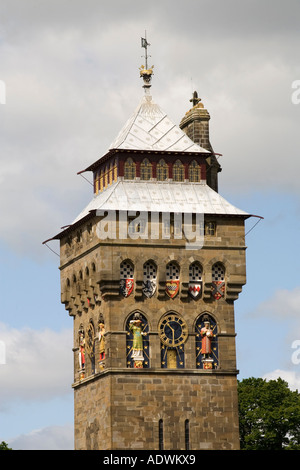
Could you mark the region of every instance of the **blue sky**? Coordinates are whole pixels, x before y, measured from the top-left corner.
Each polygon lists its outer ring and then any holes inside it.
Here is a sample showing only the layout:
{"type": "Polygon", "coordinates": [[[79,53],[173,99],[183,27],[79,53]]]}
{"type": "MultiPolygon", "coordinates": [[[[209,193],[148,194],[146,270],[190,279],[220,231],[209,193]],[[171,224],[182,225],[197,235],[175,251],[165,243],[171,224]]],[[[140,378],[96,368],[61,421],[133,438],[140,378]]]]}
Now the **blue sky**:
{"type": "MultiPolygon", "coordinates": [[[[113,0],[104,6],[95,0],[65,2],[5,0],[0,5],[0,78],[6,84],[6,104],[0,104],[0,207],[1,211],[0,250],[0,340],[6,345],[6,364],[0,364],[0,439],[8,442],[16,449],[73,448],[73,399],[72,320],[60,302],[59,258],[42,244],[75,218],[92,197],[92,187],[76,173],[103,155],[139,102],[143,92],[138,69],[143,62],[140,40],[146,28],[154,70],[152,96],[177,124],[191,106],[189,101],[195,88],[210,113],[210,139],[215,151],[221,153],[220,162],[223,169],[219,177],[219,193],[239,208],[265,218],[247,235],[247,283],[235,304],[239,379],[249,377],[284,378],[292,388],[300,388],[300,365],[292,360],[294,342],[300,339],[299,305],[300,298],[298,238],[300,225],[299,146],[300,105],[292,102],[293,82],[300,79],[300,66],[297,51],[299,40],[299,2],[291,0],[286,5],[279,1],[217,1],[213,3],[201,0],[146,2],[113,0]]],[[[250,218],[246,223],[246,232],[253,227],[258,219],[250,218]]],[[[50,243],[51,248],[58,252],[58,244],[50,243]]]]}

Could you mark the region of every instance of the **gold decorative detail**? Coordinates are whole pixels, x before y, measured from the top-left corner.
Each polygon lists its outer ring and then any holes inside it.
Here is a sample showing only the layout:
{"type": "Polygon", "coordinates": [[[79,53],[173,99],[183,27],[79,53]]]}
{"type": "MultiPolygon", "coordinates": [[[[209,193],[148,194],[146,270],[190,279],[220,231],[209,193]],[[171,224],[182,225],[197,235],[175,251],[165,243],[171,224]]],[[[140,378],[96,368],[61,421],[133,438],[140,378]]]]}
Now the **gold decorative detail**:
{"type": "Polygon", "coordinates": [[[153,74],[153,70],[154,66],[150,66],[152,67],[148,69],[147,70],[143,64],[139,69],[140,71],[140,76],[143,77],[149,77],[153,74]]]}

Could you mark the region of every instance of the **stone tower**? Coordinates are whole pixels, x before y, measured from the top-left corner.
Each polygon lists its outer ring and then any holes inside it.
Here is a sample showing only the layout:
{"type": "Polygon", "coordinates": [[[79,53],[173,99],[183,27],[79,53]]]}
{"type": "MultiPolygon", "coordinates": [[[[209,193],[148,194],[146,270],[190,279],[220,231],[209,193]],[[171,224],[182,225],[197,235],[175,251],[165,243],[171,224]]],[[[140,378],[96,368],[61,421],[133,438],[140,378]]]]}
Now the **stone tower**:
{"type": "Polygon", "coordinates": [[[198,116],[205,111],[197,102],[181,123],[183,130],[172,122],[150,95],[152,69],[140,68],[144,90],[140,103],[106,153],[84,171],[93,172],[94,194],[91,201],[72,223],[53,238],[60,240],[61,301],[74,320],[74,349],[75,449],[125,450],[129,449],[164,450],[239,449],[239,443],[234,304],[246,281],[244,220],[250,215],[234,207],[216,192],[219,167],[209,142],[207,113],[203,119],[205,123],[205,140],[196,142],[191,129],[203,126],[198,116]]]}

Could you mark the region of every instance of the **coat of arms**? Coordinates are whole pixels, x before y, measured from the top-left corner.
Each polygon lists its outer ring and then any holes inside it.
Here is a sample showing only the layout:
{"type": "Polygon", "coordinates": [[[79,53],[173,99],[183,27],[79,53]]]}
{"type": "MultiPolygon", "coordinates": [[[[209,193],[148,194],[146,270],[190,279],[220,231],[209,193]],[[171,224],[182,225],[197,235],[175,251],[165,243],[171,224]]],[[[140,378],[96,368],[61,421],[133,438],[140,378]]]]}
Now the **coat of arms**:
{"type": "Polygon", "coordinates": [[[156,290],[156,280],[152,279],[154,280],[147,280],[143,282],[143,285],[142,290],[144,294],[147,298],[149,298],[153,296],[156,290]]]}
{"type": "Polygon", "coordinates": [[[133,278],[130,278],[126,279],[121,279],[120,282],[120,293],[125,297],[127,297],[132,293],[134,285],[134,280],[133,278]]]}
{"type": "Polygon", "coordinates": [[[202,288],[202,282],[198,282],[200,281],[196,282],[189,282],[189,287],[188,291],[190,295],[193,299],[196,299],[200,297],[201,296],[202,288]]]}
{"type": "Polygon", "coordinates": [[[168,280],[170,281],[166,281],[166,291],[167,295],[171,298],[174,298],[178,292],[179,290],[179,280],[168,280]]]}
{"type": "Polygon", "coordinates": [[[225,282],[223,281],[214,281],[213,280],[211,289],[212,291],[212,296],[217,300],[224,296],[225,290],[225,282]]]}

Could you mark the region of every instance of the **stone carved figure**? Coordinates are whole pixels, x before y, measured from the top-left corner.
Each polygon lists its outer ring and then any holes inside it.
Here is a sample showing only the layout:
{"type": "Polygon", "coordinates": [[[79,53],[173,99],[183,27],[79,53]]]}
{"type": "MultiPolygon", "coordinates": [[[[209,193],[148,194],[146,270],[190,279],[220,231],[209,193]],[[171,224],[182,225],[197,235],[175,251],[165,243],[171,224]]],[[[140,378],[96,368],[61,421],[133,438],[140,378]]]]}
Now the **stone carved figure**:
{"type": "Polygon", "coordinates": [[[213,335],[213,332],[210,326],[210,322],[207,320],[204,321],[204,326],[201,330],[202,344],[202,354],[205,358],[209,358],[211,355],[212,350],[211,347],[211,343],[213,335]]]}
{"type": "Polygon", "coordinates": [[[99,361],[100,363],[105,360],[105,328],[104,321],[102,317],[100,317],[99,322],[99,329],[98,333],[99,345],[99,361]]]}
{"type": "Polygon", "coordinates": [[[79,366],[81,371],[85,369],[85,339],[84,332],[81,328],[79,331],[79,366]]]}
{"type": "Polygon", "coordinates": [[[131,321],[130,320],[129,328],[133,335],[132,355],[131,356],[134,362],[134,368],[142,368],[144,359],[143,350],[143,335],[147,335],[142,331],[142,321],[139,315],[137,313],[131,321]]]}

